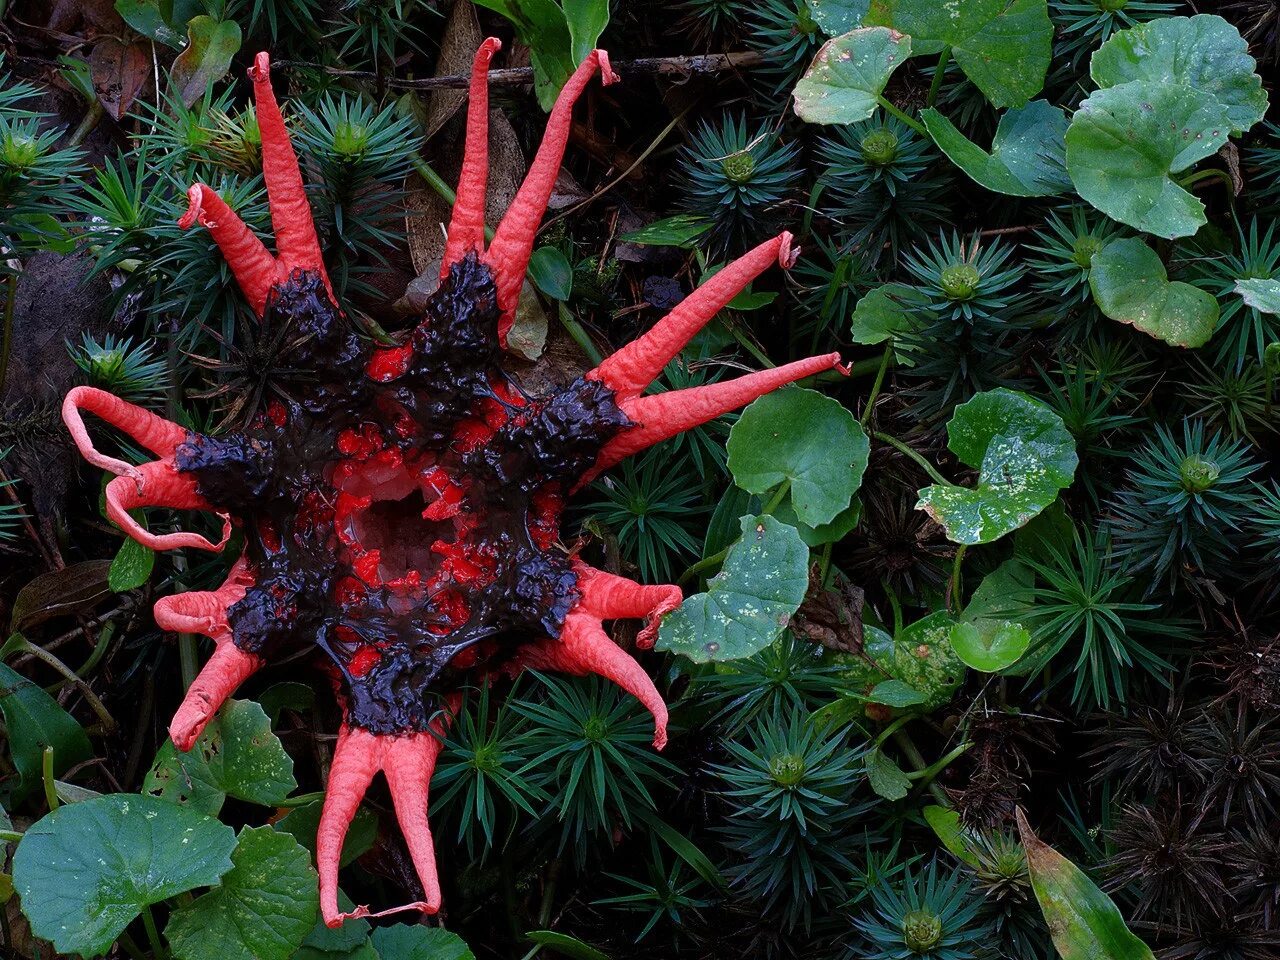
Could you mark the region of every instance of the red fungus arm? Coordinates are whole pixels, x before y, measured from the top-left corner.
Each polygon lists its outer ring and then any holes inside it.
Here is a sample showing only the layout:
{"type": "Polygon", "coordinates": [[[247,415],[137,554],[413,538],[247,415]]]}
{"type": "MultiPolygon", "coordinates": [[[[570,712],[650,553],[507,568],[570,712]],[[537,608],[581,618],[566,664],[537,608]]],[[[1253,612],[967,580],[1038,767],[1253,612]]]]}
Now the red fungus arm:
{"type": "Polygon", "coordinates": [[[81,386],[74,388],[67,393],[62,406],[62,418],[80,453],[87,461],[116,475],[134,475],[138,468],[126,462],[103,455],[96,450],[79,411],[87,410],[119,429],[147,449],[161,457],[172,457],[178,445],[186,439],[186,429],[149,411],[129,403],[108,392],[93,387],[81,386]]]}
{"type": "Polygon", "coordinates": [[[784,385],[829,369],[836,369],[847,374],[848,370],[841,366],[839,353],[831,353],[748,374],[732,380],[642,397],[623,402],[620,406],[636,426],[622,431],[605,445],[596,463],[580,482],[579,486],[588,482],[604,470],[647,447],[746,405],[755,399],[784,385]]]}
{"type": "Polygon", "coordinates": [[[373,777],[381,766],[382,752],[379,739],[367,731],[344,724],[340,730],[328,779],[317,835],[317,860],[321,913],[327,927],[338,927],[344,920],[370,915],[367,906],[361,906],[349,913],[340,912],[337,899],[339,865],[346,834],[373,777]]]}
{"type": "Polygon", "coordinates": [[[266,183],[278,256],[287,273],[299,269],[326,274],[298,162],[271,84],[269,57],[265,51],[258,54],[248,73],[253,84],[257,118],[261,135],[263,175],[266,183]]]}
{"type": "Polygon", "coordinates": [[[215,545],[201,535],[185,532],[157,535],[143,528],[127,511],[142,507],[153,506],[207,510],[212,508],[197,491],[195,477],[177,472],[169,460],[145,463],[128,476],[118,476],[107,484],[105,495],[107,516],[137,542],[154,550],[165,550],[189,547],[215,552],[222,550],[230,536],[231,524],[229,518],[223,515],[224,526],[221,540],[215,545]]]}
{"type": "Polygon", "coordinates": [[[674,585],[643,585],[623,577],[597,570],[579,561],[574,566],[582,598],[578,606],[603,620],[626,618],[642,618],[646,621],[636,637],[637,646],[644,649],[652,648],[662,617],[680,606],[683,598],[681,589],[674,585]]]}
{"type": "Polygon", "coordinates": [[[588,377],[602,381],[615,391],[620,402],[638,396],[705,325],[752,281],[776,261],[785,269],[793,264],[798,252],[792,245],[792,234],[784,232],[730,263],[708,279],[647,332],[606,358],[588,377]]]}
{"type": "Polygon", "coordinates": [[[612,641],[603,628],[600,618],[577,607],[567,615],[560,637],[533,643],[521,648],[516,660],[519,666],[542,670],[553,670],[581,676],[595,674],[611,681],[636,697],[653,716],[655,728],[653,746],[661,750],[667,742],[668,711],[663,699],[649,675],[634,658],[612,641]]]}
{"type": "Polygon", "coordinates": [[[278,269],[278,263],[259,239],[211,187],[198,182],[188,189],[189,207],[177,224],[184,230],[198,222],[209,230],[225,258],[256,315],[261,318],[265,311],[268,293],[272,285],[283,279],[278,269]]]}
{"type": "Polygon", "coordinates": [[[223,584],[215,591],[190,592],[162,598],[156,602],[153,612],[157,625],[166,631],[199,633],[211,637],[216,643],[215,651],[188,690],[170,725],[170,737],[180,751],[189,751],[215,713],[243,682],[262,665],[260,658],[239,649],[234,643],[228,619],[228,609],[243,597],[253,578],[243,557],[235,563],[223,584]]]}
{"type": "Polygon", "coordinates": [[[548,119],[543,139],[526,177],[498,227],[484,260],[495,273],[498,301],[502,314],[499,324],[499,334],[503,342],[514,319],[514,313],[532,251],[537,229],[545,212],[563,157],[571,128],[573,106],[598,68],[601,73],[602,83],[608,85],[619,79],[610,67],[607,52],[594,49],[578,67],[562,89],[548,119]]]}
{"type": "Polygon", "coordinates": [[[464,156],[457,191],[447,235],[440,276],[442,281],[447,277],[450,267],[462,259],[469,251],[483,252],[488,164],[488,97],[487,72],[493,56],[502,47],[499,39],[490,36],[482,42],[474,57],[470,82],[464,156]]]}

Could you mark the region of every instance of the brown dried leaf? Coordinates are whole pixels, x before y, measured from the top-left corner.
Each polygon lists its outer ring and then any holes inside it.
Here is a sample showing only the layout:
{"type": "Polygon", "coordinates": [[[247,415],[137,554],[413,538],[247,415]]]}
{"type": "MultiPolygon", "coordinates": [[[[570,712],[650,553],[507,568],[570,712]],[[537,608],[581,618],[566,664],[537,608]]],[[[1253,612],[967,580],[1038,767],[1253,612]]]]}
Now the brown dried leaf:
{"type": "Polygon", "coordinates": [[[20,590],[13,603],[9,633],[22,632],[45,621],[86,610],[111,593],[108,581],[111,560],[92,560],[81,562],[35,577],[20,590]]]}
{"type": "Polygon", "coordinates": [[[792,631],[798,638],[819,644],[831,650],[857,654],[863,647],[862,609],[864,604],[864,591],[837,571],[834,576],[833,589],[823,589],[817,566],[811,567],[809,589],[804,601],[791,622],[792,631]]]}
{"type": "MultiPolygon", "coordinates": [[[[469,75],[474,56],[484,38],[479,26],[474,7],[469,0],[455,0],[440,42],[440,51],[434,76],[469,75]]],[[[430,139],[455,115],[469,97],[466,89],[437,89],[429,92],[425,98],[426,120],[424,125],[426,138],[430,139]]]]}
{"type": "Polygon", "coordinates": [[[127,46],[108,36],[96,42],[88,58],[95,93],[108,115],[119,122],[125,115],[150,75],[151,61],[147,45],[141,40],[136,40],[127,46]]]}

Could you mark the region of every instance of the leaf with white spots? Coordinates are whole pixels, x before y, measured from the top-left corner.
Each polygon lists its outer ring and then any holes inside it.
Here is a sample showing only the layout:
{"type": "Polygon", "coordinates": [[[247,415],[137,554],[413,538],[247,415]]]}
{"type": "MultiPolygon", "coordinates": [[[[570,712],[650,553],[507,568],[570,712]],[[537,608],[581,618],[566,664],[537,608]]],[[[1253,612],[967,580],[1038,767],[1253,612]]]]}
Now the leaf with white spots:
{"type": "Polygon", "coordinates": [[[656,649],[683,654],[697,663],[747,658],[770,644],[779,636],[803,600],[808,586],[808,549],[795,529],[769,516],[741,518],[742,537],[729,550],[721,572],[709,582],[707,592],[691,596],[663,620],[656,649]]]}
{"type": "Polygon", "coordinates": [[[981,393],[957,408],[948,426],[948,446],[963,463],[980,470],[976,488],[937,483],[921,490],[917,506],[942,525],[951,542],[969,545],[988,543],[1024,525],[1056,499],[1058,492],[1071,483],[1078,462],[1073,439],[1058,415],[1044,403],[1019,392],[1001,388],[981,393]]]}
{"type": "Polygon", "coordinates": [[[879,98],[892,73],[911,55],[911,37],[885,27],[870,27],[853,30],[829,41],[821,48],[806,73],[796,85],[793,95],[797,115],[810,123],[831,124],[853,123],[869,118],[877,109],[879,98]]]}
{"type": "Polygon", "coordinates": [[[790,480],[789,499],[798,520],[812,527],[830,523],[848,508],[861,483],[869,455],[869,440],[854,415],[837,401],[813,390],[792,387],[768,393],[752,402],[732,428],[727,442],[728,466],[737,486],[761,497],[790,480]]]}
{"type": "Polygon", "coordinates": [[[1093,53],[1090,65],[1090,77],[1100,89],[1112,87],[1138,80],[1146,80],[1168,85],[1181,84],[1210,95],[1221,104],[1225,119],[1234,132],[1243,132],[1263,118],[1268,106],[1268,98],[1254,59],[1248,54],[1248,44],[1235,26],[1218,16],[1198,15],[1190,17],[1165,17],[1138,24],[1114,34],[1093,53]]]}
{"type": "Polygon", "coordinates": [[[318,911],[317,877],[308,852],[289,835],[267,827],[243,828],[231,856],[234,866],[222,879],[220,885],[172,913],[164,931],[175,960],[289,960],[312,931],[318,911]]]}
{"type": "Polygon", "coordinates": [[[214,884],[232,867],[231,854],[236,845],[234,831],[209,817],[156,798],[134,794],[113,794],[63,806],[28,828],[14,857],[13,880],[25,913],[36,936],[51,941],[60,953],[94,956],[104,953],[145,907],[193,889],[214,884]]]}
{"type": "Polygon", "coordinates": [[[1193,348],[1203,345],[1211,338],[1217,327],[1220,313],[1218,302],[1213,295],[1188,283],[1168,280],[1166,269],[1158,254],[1137,237],[1111,241],[1092,259],[1089,280],[1090,289],[1100,311],[1109,318],[1130,325],[1155,338],[1180,347],[1193,348]]]}
{"type": "Polygon", "coordinates": [[[243,700],[229,700],[207,726],[190,751],[182,753],[169,740],[162,746],[144,782],[143,792],[177,803],[185,804],[210,815],[218,814],[227,795],[250,802],[271,806],[285,799],[297,786],[293,773],[293,762],[271,729],[269,720],[259,703],[243,700]]]}
{"type": "Polygon", "coordinates": [[[1280,314],[1280,280],[1268,278],[1245,278],[1236,281],[1235,292],[1239,294],[1246,305],[1260,312],[1270,314],[1280,314]]]}
{"type": "Polygon", "coordinates": [[[1073,187],[1065,171],[1065,138],[1068,122],[1062,109],[1042,101],[1034,101],[1023,106],[1008,110],[1001,117],[989,152],[971,141],[937,110],[928,109],[923,112],[922,119],[930,135],[950,160],[976,182],[991,191],[1019,197],[1048,196],[1069,192],[1073,187]]]}
{"type": "Polygon", "coordinates": [[[1192,87],[1145,80],[1137,80],[1094,92],[1075,112],[1066,135],[1067,170],[1080,196],[1109,217],[1136,229],[1170,239],[1194,234],[1206,221],[1203,203],[1173,178],[1213,154],[1226,143],[1230,129],[1227,111],[1215,98],[1192,87]]]}

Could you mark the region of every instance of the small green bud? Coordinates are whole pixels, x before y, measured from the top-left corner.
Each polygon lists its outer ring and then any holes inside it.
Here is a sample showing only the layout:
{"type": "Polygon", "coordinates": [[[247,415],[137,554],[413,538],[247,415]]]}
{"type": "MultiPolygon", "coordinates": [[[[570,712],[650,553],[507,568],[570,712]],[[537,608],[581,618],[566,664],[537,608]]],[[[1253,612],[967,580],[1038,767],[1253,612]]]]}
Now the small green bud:
{"type": "Polygon", "coordinates": [[[1195,455],[1184,458],[1179,467],[1179,476],[1181,485],[1186,492],[1196,494],[1205,492],[1213,487],[1220,475],[1220,467],[1214,461],[1195,455]]]}
{"type": "Polygon", "coordinates": [[[873,166],[884,167],[890,165],[897,159],[899,143],[897,135],[893,131],[886,128],[880,128],[869,133],[863,138],[860,144],[861,155],[866,163],[873,166]]]}
{"type": "Polygon", "coordinates": [[[13,170],[22,171],[28,170],[36,164],[40,158],[42,151],[39,143],[34,137],[21,133],[13,133],[0,144],[0,162],[13,170]]]}
{"type": "Polygon", "coordinates": [[[333,137],[334,152],[345,158],[358,160],[368,146],[368,131],[366,126],[343,121],[335,127],[333,137]]]}
{"type": "Polygon", "coordinates": [[[1088,270],[1091,266],[1092,260],[1101,250],[1104,244],[1101,239],[1090,234],[1086,234],[1075,238],[1071,260],[1082,268],[1088,270]]]}
{"type": "Polygon", "coordinates": [[[730,182],[739,185],[743,185],[751,181],[755,172],[755,160],[747,149],[726,156],[721,162],[721,168],[724,175],[730,182]]]}
{"type": "Polygon", "coordinates": [[[941,917],[927,910],[921,909],[908,912],[903,919],[903,929],[904,943],[909,949],[918,954],[927,954],[941,943],[943,933],[941,917]]]}
{"type": "Polygon", "coordinates": [[[940,285],[943,293],[950,301],[965,301],[971,299],[978,291],[981,281],[981,274],[969,263],[957,263],[948,266],[940,274],[940,285]]]}
{"type": "Polygon", "coordinates": [[[773,779],[778,785],[788,789],[797,787],[803,782],[806,771],[803,757],[795,754],[781,754],[773,757],[770,763],[770,772],[773,779]]]}

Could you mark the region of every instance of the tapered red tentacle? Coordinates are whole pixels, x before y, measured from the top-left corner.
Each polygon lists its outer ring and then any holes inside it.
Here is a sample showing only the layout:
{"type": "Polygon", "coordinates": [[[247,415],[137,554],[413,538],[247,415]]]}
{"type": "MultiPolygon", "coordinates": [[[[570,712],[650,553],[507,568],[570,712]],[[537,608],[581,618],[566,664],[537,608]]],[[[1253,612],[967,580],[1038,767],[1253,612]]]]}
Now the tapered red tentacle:
{"type": "Polygon", "coordinates": [[[81,386],[68,391],[62,406],[62,418],[79,451],[87,461],[116,475],[134,475],[138,469],[129,463],[103,455],[96,450],[79,411],[87,410],[119,429],[147,449],[162,457],[172,457],[177,446],[185,440],[188,431],[179,425],[97,388],[81,386]]]}
{"type": "Polygon", "coordinates": [[[464,156],[441,267],[441,281],[447,277],[450,267],[471,251],[483,252],[488,164],[488,96],[487,73],[492,57],[501,47],[501,40],[490,36],[482,42],[474,57],[470,82],[464,156]]]}
{"type": "Polygon", "coordinates": [[[622,577],[598,570],[578,561],[573,566],[578,578],[578,587],[582,595],[579,605],[582,609],[603,620],[623,618],[642,618],[646,621],[636,637],[636,645],[646,649],[652,647],[662,617],[681,605],[683,597],[681,589],[675,585],[643,585],[622,577]]]}
{"type": "Polygon", "coordinates": [[[244,681],[262,666],[262,660],[257,656],[240,649],[230,640],[219,644],[188,690],[182,703],[172,720],[169,729],[172,742],[181,751],[189,750],[216,712],[244,681]]]}
{"type": "Polygon", "coordinates": [[[432,836],[428,819],[429,785],[444,741],[435,735],[427,732],[411,734],[394,739],[386,747],[386,758],[383,768],[393,800],[398,821],[424,892],[423,900],[399,909],[415,909],[436,914],[442,901],[432,836]]]}
{"type": "Polygon", "coordinates": [[[182,593],[162,598],[154,604],[153,613],[157,625],[166,631],[199,633],[215,639],[215,652],[194,680],[170,725],[170,736],[178,750],[189,750],[222,704],[262,663],[259,657],[241,650],[234,644],[228,618],[228,609],[242,598],[253,579],[246,558],[240,557],[233,566],[227,578],[217,590],[182,593]]]}
{"type": "Polygon", "coordinates": [[[197,222],[209,229],[255,313],[261,318],[265,310],[268,292],[273,284],[283,279],[279,264],[259,238],[250,230],[214,189],[202,183],[196,183],[188,189],[189,206],[187,212],[177,221],[180,228],[187,229],[197,222]]]}
{"type": "Polygon", "coordinates": [[[793,362],[782,366],[745,375],[732,380],[630,399],[619,406],[637,426],[622,431],[605,445],[592,469],[585,475],[579,486],[629,456],[654,444],[744,406],[753,400],[784,385],[829,369],[848,370],[841,366],[839,353],[832,353],[793,362]]]}
{"type": "Polygon", "coordinates": [[[213,509],[197,491],[193,475],[178,473],[171,461],[152,461],[134,469],[130,475],[117,477],[108,483],[105,494],[107,516],[137,542],[157,551],[189,547],[220,553],[230,536],[231,524],[225,514],[222,539],[215,545],[201,535],[185,532],[157,535],[143,528],[128,512],[139,507],[154,506],[208,510],[213,509]]]}
{"type": "Polygon", "coordinates": [[[237,559],[223,583],[214,591],[194,591],[167,596],[157,600],[153,608],[154,619],[161,629],[174,632],[203,634],[219,642],[228,642],[230,637],[228,609],[242,599],[254,579],[246,557],[242,556],[237,559]]]}
{"type": "Polygon", "coordinates": [[[562,89],[548,119],[543,139],[526,177],[498,227],[485,259],[494,273],[502,316],[499,322],[499,333],[503,340],[514,319],[514,312],[532,250],[537,229],[545,212],[563,158],[571,127],[573,106],[598,68],[605,86],[619,79],[610,67],[607,52],[594,49],[578,67],[562,89]]]}
{"type": "Polygon", "coordinates": [[[265,52],[260,52],[248,74],[253,82],[257,117],[261,136],[263,172],[266,183],[278,258],[288,274],[299,269],[320,273],[328,289],[329,281],[323,265],[321,252],[298,161],[270,82],[269,55],[265,52]]]}
{"type": "Polygon", "coordinates": [[[537,669],[553,670],[578,675],[596,674],[613,682],[637,698],[652,714],[655,726],[653,745],[661,750],[667,742],[668,712],[664,701],[650,677],[638,662],[611,640],[603,628],[600,618],[576,607],[567,615],[560,638],[536,642],[521,649],[517,658],[520,665],[537,669]]]}
{"type": "Polygon", "coordinates": [[[361,906],[347,914],[340,911],[337,899],[339,865],[346,834],[373,777],[382,764],[382,746],[377,737],[366,730],[348,727],[344,724],[339,733],[327,785],[316,841],[320,901],[322,916],[327,926],[336,928],[345,920],[369,915],[368,907],[361,906]]]}
{"type": "Polygon", "coordinates": [[[661,373],[664,366],[684,348],[695,334],[753,280],[775,262],[788,269],[794,262],[799,251],[792,246],[792,234],[784,232],[727,265],[702,284],[646,333],[606,358],[588,377],[602,381],[614,390],[620,401],[637,396],[661,373]]]}

